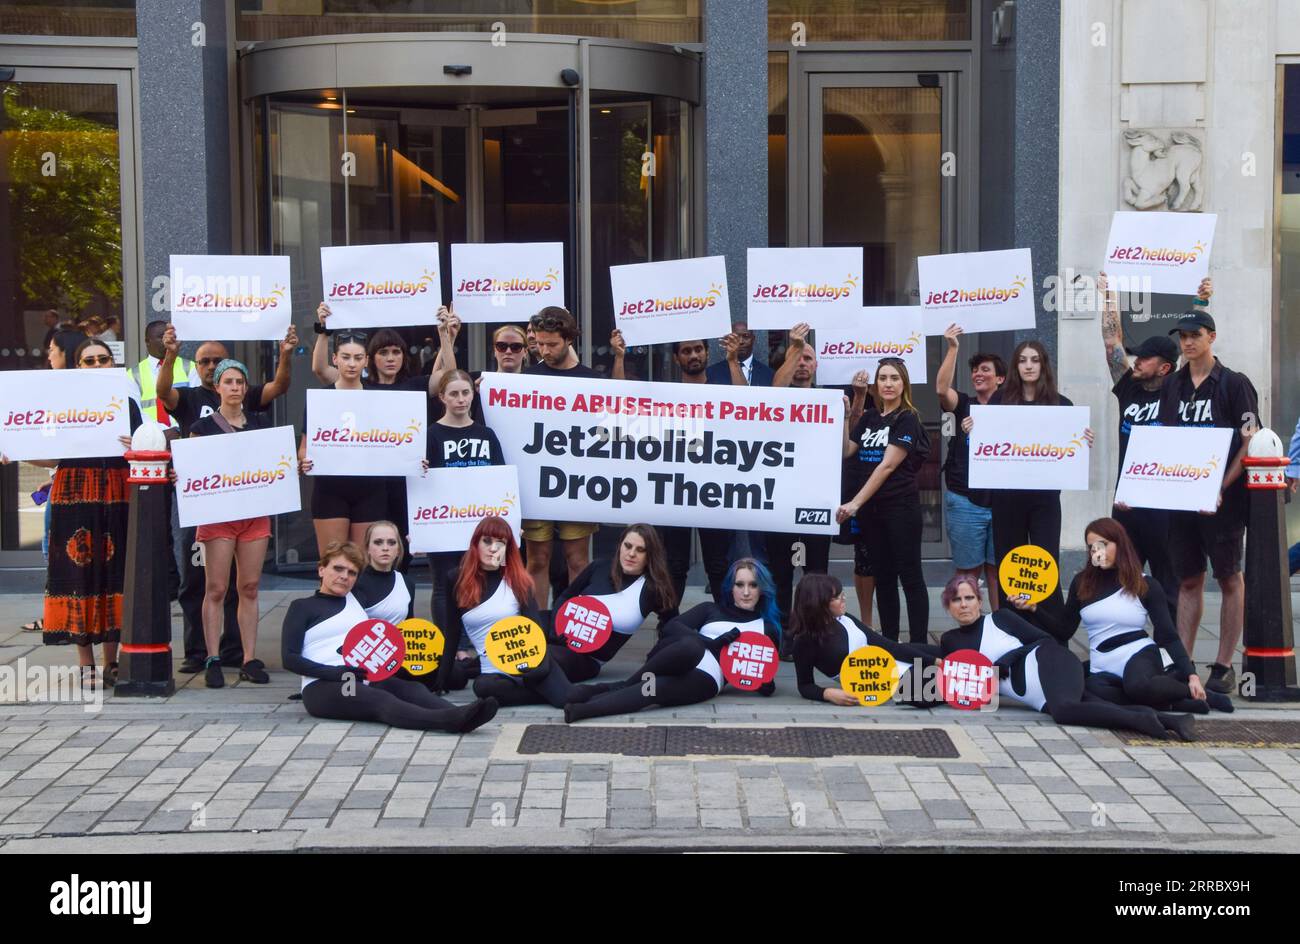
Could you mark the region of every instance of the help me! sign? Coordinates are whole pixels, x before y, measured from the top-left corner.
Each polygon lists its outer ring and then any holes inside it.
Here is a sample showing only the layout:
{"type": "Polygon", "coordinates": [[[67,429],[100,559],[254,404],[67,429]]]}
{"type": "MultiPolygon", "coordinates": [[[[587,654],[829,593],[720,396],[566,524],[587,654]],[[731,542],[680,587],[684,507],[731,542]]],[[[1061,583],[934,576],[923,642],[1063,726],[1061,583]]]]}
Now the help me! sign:
{"type": "Polygon", "coordinates": [[[779,666],[779,654],[776,643],[763,633],[750,631],[743,633],[724,650],[719,661],[724,678],[734,687],[743,691],[756,691],[762,686],[774,680],[779,666]]]}

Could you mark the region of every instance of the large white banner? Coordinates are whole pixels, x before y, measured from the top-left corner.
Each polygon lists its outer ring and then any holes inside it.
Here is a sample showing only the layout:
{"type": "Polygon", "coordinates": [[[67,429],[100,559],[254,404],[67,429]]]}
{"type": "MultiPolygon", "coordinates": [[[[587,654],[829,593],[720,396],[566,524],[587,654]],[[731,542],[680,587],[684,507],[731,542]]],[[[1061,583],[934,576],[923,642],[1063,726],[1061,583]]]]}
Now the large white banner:
{"type": "Polygon", "coordinates": [[[971,416],[973,421],[969,446],[969,484],[971,488],[1038,490],[1086,490],[1089,486],[1089,449],[1083,434],[1089,425],[1090,408],[1074,406],[990,406],[971,404],[971,416]]]}
{"type": "Polygon", "coordinates": [[[852,328],[824,328],[816,331],[817,383],[824,385],[850,384],[857,371],[866,370],[874,383],[875,370],[882,357],[898,357],[903,360],[911,383],[915,385],[927,382],[926,345],[920,306],[885,306],[862,308],[860,324],[852,328]]]}
{"type": "Polygon", "coordinates": [[[1115,290],[1195,295],[1201,281],[1208,273],[1217,215],[1204,213],[1119,211],[1113,214],[1103,269],[1106,273],[1111,287],[1115,290]]]}
{"type": "Polygon", "coordinates": [[[438,275],[438,243],[420,243],[321,247],[320,256],[324,300],[331,308],[329,328],[372,328],[437,324],[437,310],[441,305],[441,281],[438,275]]]}
{"type": "Polygon", "coordinates": [[[315,389],[307,391],[306,455],[313,463],[310,475],[396,476],[420,474],[426,448],[427,396],[417,391],[370,391],[315,389]]]}
{"type": "Polygon", "coordinates": [[[476,527],[483,518],[494,515],[505,519],[516,539],[520,541],[521,519],[518,472],[515,466],[483,466],[479,467],[429,469],[423,476],[407,476],[408,532],[411,552],[465,551],[476,527]]]}
{"type": "Polygon", "coordinates": [[[615,320],[629,346],[721,337],[732,331],[724,256],[707,257],[609,267],[615,320]]]}
{"type": "Polygon", "coordinates": [[[957,323],[968,333],[1035,327],[1031,250],[1018,249],[936,255],[919,257],[917,261],[925,334],[941,335],[950,324],[957,323]]]}
{"type": "Polygon", "coordinates": [[[0,454],[12,460],[81,458],[121,456],[125,450],[118,437],[130,434],[129,403],[132,387],[123,368],[0,371],[0,454]]]}
{"type": "Polygon", "coordinates": [[[453,244],[451,248],[454,310],[463,323],[482,322],[526,321],[546,306],[565,306],[563,244],[559,242],[532,243],[487,243],[453,244]]]}
{"type": "Polygon", "coordinates": [[[181,439],[172,442],[172,458],[177,477],[176,488],[180,527],[190,527],[300,511],[301,507],[295,440],[293,426],[283,426],[269,429],[181,439]]]}
{"type": "Polygon", "coordinates": [[[788,329],[799,323],[806,323],[814,327],[852,327],[862,307],[863,289],[863,252],[861,248],[818,247],[814,248],[751,248],[747,250],[747,324],[752,329],[788,329]]]}
{"type": "Polygon", "coordinates": [[[287,256],[172,255],[170,259],[170,289],[172,320],[178,339],[184,341],[223,340],[283,340],[292,319],[290,262],[287,256]]]}
{"type": "Polygon", "coordinates": [[[564,521],[627,522],[784,532],[835,533],[834,513],[840,502],[843,409],[841,392],[832,390],[692,385],[486,373],[480,391],[488,424],[497,434],[507,459],[518,467],[524,518],[564,521]]]}
{"type": "Polygon", "coordinates": [[[1116,502],[1138,507],[1187,511],[1215,511],[1222,480],[1232,457],[1229,453],[1232,430],[1222,428],[1204,428],[1136,426],[1131,430],[1115,498],[1116,502]]]}

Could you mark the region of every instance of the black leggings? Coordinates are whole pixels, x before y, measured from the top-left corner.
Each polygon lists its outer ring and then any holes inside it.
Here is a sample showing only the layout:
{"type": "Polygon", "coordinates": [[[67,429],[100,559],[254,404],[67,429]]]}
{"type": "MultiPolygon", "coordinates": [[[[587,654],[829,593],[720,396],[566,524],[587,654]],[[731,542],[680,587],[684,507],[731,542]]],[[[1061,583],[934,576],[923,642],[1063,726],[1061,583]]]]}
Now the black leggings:
{"type": "Polygon", "coordinates": [[[1187,684],[1165,671],[1158,647],[1152,645],[1141,649],[1131,657],[1125,666],[1123,677],[1108,673],[1089,673],[1085,683],[1089,692],[1113,704],[1139,704],[1161,709],[1202,714],[1207,713],[1211,707],[1208,702],[1194,699],[1187,684]]]}
{"type": "Polygon", "coordinates": [[[1153,708],[1143,705],[1121,705],[1102,700],[1086,690],[1083,664],[1063,646],[1054,642],[1043,642],[1036,647],[1039,678],[1046,700],[1044,709],[1058,724],[1088,726],[1112,729],[1135,730],[1155,738],[1164,738],[1166,729],[1176,719],[1157,713],[1153,708]]]}
{"type": "Polygon", "coordinates": [[[478,698],[495,697],[499,704],[505,707],[539,704],[549,704],[557,708],[563,708],[575,695],[573,685],[552,653],[548,652],[538,667],[520,676],[514,676],[496,673],[481,674],[474,680],[473,689],[478,698]]]}
{"type": "Polygon", "coordinates": [[[828,574],[831,535],[803,535],[785,532],[770,532],[765,535],[769,568],[776,587],[778,608],[783,626],[788,625],[792,602],[795,565],[795,544],[803,543],[803,573],[828,574]]]}
{"type": "Polygon", "coordinates": [[[432,694],[421,683],[394,677],[382,681],[366,684],[319,679],[310,683],[302,691],[303,705],[312,716],[324,719],[377,722],[400,728],[424,730],[455,730],[466,716],[468,706],[459,707],[432,694]]]}
{"type": "MultiPolygon", "coordinates": [[[[710,594],[715,602],[721,602],[721,585],[730,563],[729,550],[733,534],[732,530],[698,528],[703,562],[710,594]]],[[[673,583],[679,604],[685,589],[690,563],[692,527],[665,526],[657,528],[664,545],[668,571],[673,583]]],[[[666,619],[676,615],[675,611],[664,615],[666,619]]]]}
{"type": "Polygon", "coordinates": [[[921,559],[922,515],[918,496],[910,495],[888,499],[874,498],[863,507],[859,515],[860,527],[868,546],[872,575],[875,579],[875,596],[879,617],[877,627],[885,637],[897,641],[900,634],[900,608],[897,585],[901,582],[907,606],[909,639],[912,644],[926,644],[928,640],[929,599],[921,559]]]}
{"type": "Polygon", "coordinates": [[[1148,565],[1150,574],[1154,577],[1164,591],[1172,620],[1177,623],[1176,609],[1180,583],[1175,574],[1169,547],[1169,511],[1162,509],[1130,508],[1126,510],[1113,508],[1112,515],[1125,529],[1136,549],[1140,562],[1148,565]]]}
{"type": "MultiPolygon", "coordinates": [[[[1038,546],[1047,551],[1060,567],[1060,537],[1062,518],[1059,490],[993,490],[991,503],[993,540],[996,560],[999,564],[1012,549],[1027,544],[1038,546]]],[[[1043,602],[1048,606],[1063,610],[1064,604],[1059,580],[1056,591],[1043,602]]]]}
{"type": "Polygon", "coordinates": [[[589,654],[576,652],[570,649],[564,643],[556,642],[549,644],[548,654],[562,669],[569,681],[576,683],[589,681],[597,676],[604,665],[589,654]]]}
{"type": "Polygon", "coordinates": [[[718,693],[718,686],[710,674],[696,668],[707,649],[702,640],[694,635],[662,638],[651,650],[644,664],[626,680],[611,689],[594,695],[584,702],[566,706],[566,718],[573,720],[638,712],[646,708],[683,706],[705,701],[718,693]]]}

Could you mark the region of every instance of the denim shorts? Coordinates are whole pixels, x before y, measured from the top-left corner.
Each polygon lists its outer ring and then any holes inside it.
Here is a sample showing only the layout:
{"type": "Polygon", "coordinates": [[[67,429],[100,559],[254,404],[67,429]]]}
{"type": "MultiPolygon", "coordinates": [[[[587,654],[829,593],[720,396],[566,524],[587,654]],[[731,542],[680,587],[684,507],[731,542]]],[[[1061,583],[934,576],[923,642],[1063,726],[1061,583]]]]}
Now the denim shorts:
{"type": "Polygon", "coordinates": [[[991,509],[974,504],[965,496],[945,490],[944,497],[948,535],[954,568],[961,570],[974,570],[985,564],[996,564],[993,538],[991,509]]]}

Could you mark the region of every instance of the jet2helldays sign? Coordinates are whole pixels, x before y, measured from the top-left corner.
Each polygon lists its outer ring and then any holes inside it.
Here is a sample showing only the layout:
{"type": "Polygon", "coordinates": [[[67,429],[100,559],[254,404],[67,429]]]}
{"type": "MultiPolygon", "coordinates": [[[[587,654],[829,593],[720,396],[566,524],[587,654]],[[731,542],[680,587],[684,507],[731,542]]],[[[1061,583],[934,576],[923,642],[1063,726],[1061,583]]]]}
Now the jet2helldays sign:
{"type": "Polygon", "coordinates": [[[129,409],[130,387],[125,370],[118,368],[14,371],[0,372],[0,454],[11,460],[39,460],[121,456],[125,450],[118,437],[130,435],[129,409]]]}
{"type": "Polygon", "coordinates": [[[331,308],[329,328],[368,328],[431,325],[436,323],[438,310],[442,303],[441,285],[438,273],[438,242],[334,247],[321,247],[320,256],[324,300],[331,308]]]}
{"type": "Polygon", "coordinates": [[[1004,250],[924,256],[917,259],[924,332],[928,335],[942,335],[950,324],[957,323],[968,333],[1035,327],[1032,260],[1030,249],[1004,250]]]}
{"type": "Polygon", "coordinates": [[[861,248],[751,248],[747,250],[747,324],[752,329],[788,329],[799,323],[807,323],[815,329],[852,327],[862,307],[863,253],[861,248]]]}
{"type": "Polygon", "coordinates": [[[1121,211],[1114,214],[1109,234],[1106,255],[1102,266],[1113,288],[1130,291],[1170,293],[1194,296],[1202,279],[1208,275],[1210,257],[1217,220],[1217,214],[1174,212],[1143,212],[1121,211]]]}
{"type": "Polygon", "coordinates": [[[187,527],[226,522],[299,511],[301,507],[299,480],[293,426],[175,440],[172,445],[173,465],[177,474],[176,492],[181,527],[187,527]]]}
{"type": "Polygon", "coordinates": [[[290,261],[287,256],[173,255],[170,259],[170,296],[172,320],[178,339],[184,341],[222,340],[229,341],[264,340],[278,341],[284,338],[292,317],[290,261]]]}
{"type": "Polygon", "coordinates": [[[451,246],[453,297],[453,309],[463,323],[485,322],[526,321],[544,307],[565,305],[563,244],[559,242],[532,243],[458,243],[451,246]]]}
{"type": "Polygon", "coordinates": [[[641,345],[720,337],[732,331],[724,256],[709,257],[615,266],[609,270],[616,323],[628,345],[641,345]]]}

